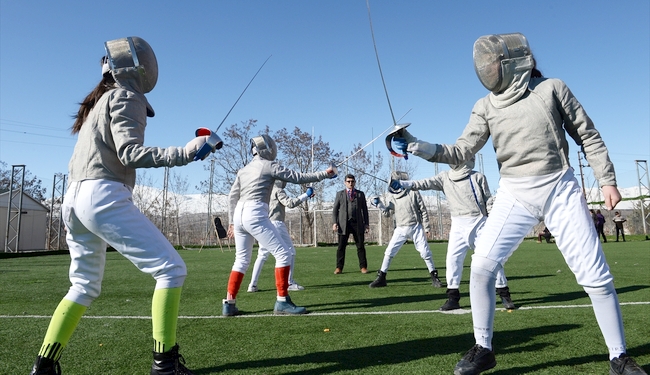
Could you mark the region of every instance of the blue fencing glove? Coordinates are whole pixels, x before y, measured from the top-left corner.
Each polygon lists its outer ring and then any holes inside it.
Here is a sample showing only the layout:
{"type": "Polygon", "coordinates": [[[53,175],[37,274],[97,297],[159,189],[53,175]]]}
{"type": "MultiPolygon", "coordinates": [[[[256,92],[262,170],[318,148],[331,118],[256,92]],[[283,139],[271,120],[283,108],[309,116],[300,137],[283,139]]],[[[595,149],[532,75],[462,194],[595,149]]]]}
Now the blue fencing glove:
{"type": "Polygon", "coordinates": [[[388,189],[390,193],[397,194],[403,191],[404,189],[400,182],[400,180],[397,180],[391,179],[389,183],[389,187],[388,189]]]}
{"type": "Polygon", "coordinates": [[[393,137],[393,142],[395,146],[395,148],[403,154],[405,160],[408,160],[407,147],[408,149],[408,143],[405,138],[401,137],[393,137]]]}

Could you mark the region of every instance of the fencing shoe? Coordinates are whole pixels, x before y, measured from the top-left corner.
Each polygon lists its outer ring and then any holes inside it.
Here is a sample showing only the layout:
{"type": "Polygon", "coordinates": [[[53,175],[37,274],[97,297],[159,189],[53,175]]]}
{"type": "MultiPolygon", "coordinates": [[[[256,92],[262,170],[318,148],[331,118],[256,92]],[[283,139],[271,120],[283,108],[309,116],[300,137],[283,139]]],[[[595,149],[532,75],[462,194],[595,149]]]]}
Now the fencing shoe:
{"type": "Polygon", "coordinates": [[[153,375],[194,375],[191,371],[184,366],[185,362],[183,356],[178,353],[179,346],[175,345],[170,351],[161,353],[153,351],[153,362],[150,374],[153,375]]]}
{"type": "Polygon", "coordinates": [[[370,288],[386,287],[387,286],[386,277],[386,273],[381,271],[382,270],[378,270],[377,273],[377,278],[372,282],[369,285],[370,288]]]}
{"type": "Polygon", "coordinates": [[[446,293],[448,297],[447,301],[440,307],[440,311],[447,311],[459,309],[461,308],[459,304],[460,296],[459,289],[447,289],[446,293]]]}
{"type": "Polygon", "coordinates": [[[437,288],[441,288],[442,286],[441,280],[439,279],[437,270],[434,270],[430,272],[430,274],[432,281],[432,285],[437,288]]]}
{"type": "Polygon", "coordinates": [[[241,315],[241,313],[236,306],[235,302],[228,302],[228,300],[224,299],[223,302],[222,312],[222,316],[232,316],[241,315]]]}
{"type": "Polygon", "coordinates": [[[622,354],[617,358],[615,358],[610,361],[610,368],[609,375],[648,375],[630,356],[629,358],[626,354],[622,354]]]}
{"type": "Polygon", "coordinates": [[[502,303],[505,309],[509,310],[513,310],[517,308],[516,307],[512,301],[511,296],[509,291],[509,287],[505,286],[507,287],[501,288],[496,288],[497,294],[501,297],[502,303]]]}
{"type": "Polygon", "coordinates": [[[30,375],[61,375],[61,369],[58,361],[54,361],[51,359],[40,356],[38,356],[36,360],[30,373],[30,375]]]}
{"type": "Polygon", "coordinates": [[[291,300],[289,296],[287,296],[285,301],[278,301],[276,300],[274,308],[274,315],[297,315],[306,314],[307,312],[306,307],[299,307],[294,304],[291,300]]]}
{"type": "Polygon", "coordinates": [[[454,369],[454,375],[477,375],[496,366],[496,362],[494,352],[477,344],[470,349],[456,365],[454,369]]]}

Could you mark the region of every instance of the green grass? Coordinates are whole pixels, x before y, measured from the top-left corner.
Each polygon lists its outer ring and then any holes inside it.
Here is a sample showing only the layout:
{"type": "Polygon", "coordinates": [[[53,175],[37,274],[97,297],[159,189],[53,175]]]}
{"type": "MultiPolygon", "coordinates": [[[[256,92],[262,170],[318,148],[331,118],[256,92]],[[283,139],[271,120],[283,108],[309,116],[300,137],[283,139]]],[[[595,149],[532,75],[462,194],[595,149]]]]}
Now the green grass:
{"type": "MultiPolygon", "coordinates": [[[[178,328],[178,341],[188,366],[196,374],[449,374],[458,360],[474,343],[468,293],[469,255],[466,260],[460,303],[466,314],[446,314],[436,311],[446,300],[445,289],[432,288],[426,267],[412,245],[405,245],[395,258],[388,273],[388,288],[368,289],[383,256],[383,247],[368,246],[370,274],[359,274],[355,250],[352,244],[348,249],[347,264],[342,275],[334,275],[336,248],[328,247],[298,249],[295,277],[307,290],[291,293],[294,302],[307,307],[313,314],[296,317],[276,317],[271,315],[275,298],[272,257],[266,264],[259,282],[260,293],[245,293],[251,275],[246,276],[236,304],[248,314],[235,318],[220,318],[221,304],[235,253],[211,249],[180,251],[188,266],[189,274],[183,291],[178,328]]],[[[513,300],[521,309],[506,313],[497,305],[494,342],[498,365],[490,374],[604,374],[608,372],[607,350],[599,330],[588,298],[569,270],[554,244],[539,244],[527,239],[507,262],[506,269],[513,300]]],[[[154,282],[117,253],[108,253],[102,295],[90,306],[61,358],[63,374],[146,374],[150,366],[152,346],[150,308],[154,282]]],[[[70,259],[66,255],[0,259],[0,374],[27,374],[39,349],[52,313],[69,286],[67,274],[70,259]]],[[[650,241],[630,241],[623,243],[608,242],[604,247],[621,301],[629,353],[648,371],[650,366],[650,241]]],[[[446,243],[431,244],[436,265],[443,277],[446,243]]]]}

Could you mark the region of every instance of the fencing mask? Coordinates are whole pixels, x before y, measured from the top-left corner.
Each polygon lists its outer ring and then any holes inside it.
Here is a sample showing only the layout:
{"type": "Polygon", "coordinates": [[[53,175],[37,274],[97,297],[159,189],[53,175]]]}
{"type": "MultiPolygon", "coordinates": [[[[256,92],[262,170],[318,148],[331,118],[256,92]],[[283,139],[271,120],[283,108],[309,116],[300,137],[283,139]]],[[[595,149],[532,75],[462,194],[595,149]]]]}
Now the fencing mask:
{"type": "Polygon", "coordinates": [[[520,33],[513,33],[509,34],[498,34],[482,36],[475,41],[473,49],[473,57],[475,70],[478,77],[482,84],[490,91],[494,93],[500,93],[510,86],[515,77],[515,73],[532,69],[534,66],[533,57],[526,37],[520,33]]]}
{"type": "Polygon", "coordinates": [[[107,55],[109,67],[117,83],[119,78],[114,76],[121,70],[126,71],[132,70],[137,71],[143,93],[148,93],[155,87],[158,77],[158,66],[156,57],[151,47],[145,40],[134,36],[105,42],[105,47],[107,55]]]}
{"type": "Polygon", "coordinates": [[[272,161],[276,159],[277,155],[277,146],[273,139],[267,134],[264,134],[259,136],[251,138],[251,146],[253,155],[258,154],[261,158],[272,161]]]}
{"type": "Polygon", "coordinates": [[[391,179],[394,180],[409,180],[409,176],[407,172],[401,171],[391,171],[391,179]]]}

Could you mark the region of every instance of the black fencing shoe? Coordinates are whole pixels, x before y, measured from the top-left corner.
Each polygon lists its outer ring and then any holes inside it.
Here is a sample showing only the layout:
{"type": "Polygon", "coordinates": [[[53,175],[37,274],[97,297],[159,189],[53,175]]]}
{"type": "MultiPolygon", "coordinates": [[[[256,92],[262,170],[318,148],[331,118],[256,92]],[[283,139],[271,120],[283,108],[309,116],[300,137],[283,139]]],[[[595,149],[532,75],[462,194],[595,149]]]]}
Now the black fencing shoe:
{"type": "Polygon", "coordinates": [[[442,307],[440,307],[439,311],[447,311],[459,309],[461,308],[459,304],[460,297],[459,290],[457,289],[447,289],[446,293],[448,297],[448,299],[442,307]]]}
{"type": "Polygon", "coordinates": [[[622,354],[617,358],[615,358],[610,361],[610,368],[609,375],[648,375],[630,356],[629,358],[626,354],[622,354]]]}
{"type": "Polygon", "coordinates": [[[369,285],[370,288],[385,287],[387,286],[386,277],[386,273],[381,271],[382,270],[378,270],[377,273],[377,278],[371,283],[369,285]]]}
{"type": "Polygon", "coordinates": [[[161,353],[153,351],[153,362],[150,374],[153,375],[194,375],[191,371],[184,366],[185,362],[184,357],[178,353],[179,346],[175,345],[170,351],[161,353]]]}
{"type": "Polygon", "coordinates": [[[30,373],[30,375],[61,375],[61,369],[58,361],[54,361],[51,359],[40,356],[38,356],[36,360],[30,373]]]}
{"type": "Polygon", "coordinates": [[[494,352],[477,344],[471,348],[457,364],[454,370],[454,375],[477,375],[496,366],[496,362],[494,352]]]}
{"type": "Polygon", "coordinates": [[[516,307],[512,301],[511,296],[509,291],[509,287],[505,286],[507,287],[501,288],[496,288],[497,294],[501,297],[502,303],[505,309],[509,310],[513,310],[517,308],[516,307]]]}
{"type": "Polygon", "coordinates": [[[432,281],[432,285],[437,288],[441,288],[442,286],[441,280],[438,277],[438,271],[436,270],[434,270],[430,272],[430,274],[432,281]]]}

